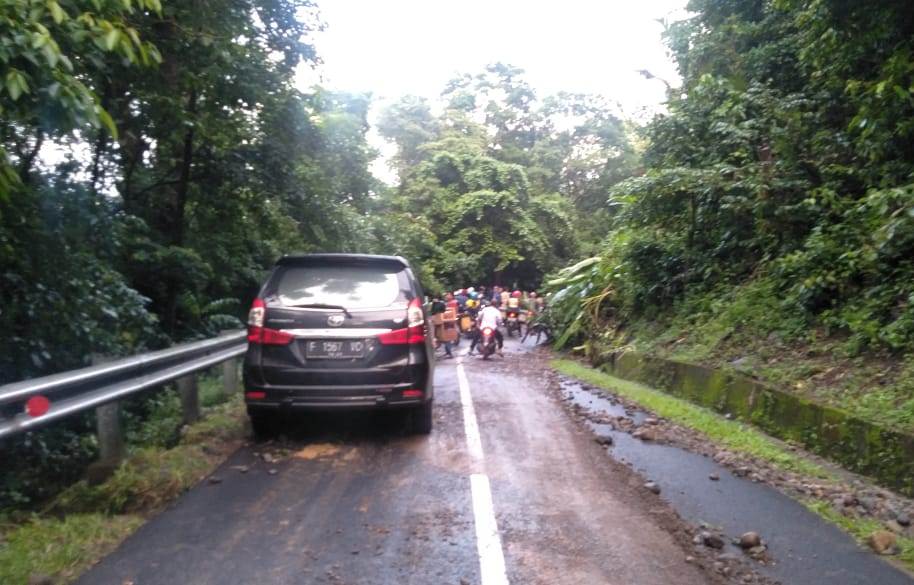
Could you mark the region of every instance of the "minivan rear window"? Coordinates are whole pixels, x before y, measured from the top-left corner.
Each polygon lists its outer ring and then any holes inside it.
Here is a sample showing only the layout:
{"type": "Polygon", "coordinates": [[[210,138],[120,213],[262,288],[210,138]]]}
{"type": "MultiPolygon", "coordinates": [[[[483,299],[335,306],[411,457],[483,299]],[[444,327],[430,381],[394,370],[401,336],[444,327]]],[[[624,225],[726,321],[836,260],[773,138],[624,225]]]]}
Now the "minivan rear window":
{"type": "Polygon", "coordinates": [[[401,302],[405,303],[407,299],[401,287],[399,271],[376,267],[360,266],[288,266],[281,269],[275,292],[281,304],[287,306],[318,304],[340,305],[348,309],[373,308],[385,307],[401,302]]]}

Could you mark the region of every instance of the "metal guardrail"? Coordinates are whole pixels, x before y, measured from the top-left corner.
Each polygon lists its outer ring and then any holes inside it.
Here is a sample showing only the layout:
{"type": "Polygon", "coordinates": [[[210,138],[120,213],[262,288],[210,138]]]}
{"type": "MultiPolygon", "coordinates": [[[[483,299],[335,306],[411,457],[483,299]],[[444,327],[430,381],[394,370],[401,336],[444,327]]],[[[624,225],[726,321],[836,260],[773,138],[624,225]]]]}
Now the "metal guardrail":
{"type": "MultiPolygon", "coordinates": [[[[246,351],[246,336],[244,331],[236,331],[206,340],[182,344],[163,350],[141,354],[80,369],[0,386],[0,439],[19,433],[35,429],[65,417],[94,408],[105,407],[135,393],[178,380],[187,379],[193,395],[189,401],[182,394],[182,403],[196,409],[196,385],[193,376],[200,371],[231,359],[231,369],[226,369],[227,387],[231,376],[231,384],[237,386],[236,358],[246,351]],[[26,412],[36,400],[44,404],[36,411],[26,412]]],[[[102,409],[99,408],[99,434],[102,435],[102,409]]]]}

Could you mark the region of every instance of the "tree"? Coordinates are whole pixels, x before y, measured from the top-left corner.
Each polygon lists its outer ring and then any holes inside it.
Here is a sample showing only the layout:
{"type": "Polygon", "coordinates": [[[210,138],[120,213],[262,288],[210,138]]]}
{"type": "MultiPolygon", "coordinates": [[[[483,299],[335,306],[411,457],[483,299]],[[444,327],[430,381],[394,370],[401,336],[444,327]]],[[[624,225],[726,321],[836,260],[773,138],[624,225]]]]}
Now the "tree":
{"type": "Polygon", "coordinates": [[[914,277],[914,241],[909,236],[914,209],[912,173],[914,156],[914,16],[907,2],[894,0],[861,6],[841,0],[795,0],[732,2],[693,0],[688,6],[693,16],[668,27],[667,39],[683,78],[682,88],[671,92],[667,111],[645,128],[644,174],[611,187],[606,208],[614,210],[598,287],[611,291],[613,315],[629,318],[669,316],[686,306],[714,306],[740,287],[755,286],[774,295],[784,317],[755,324],[763,334],[780,327],[796,333],[797,323],[843,333],[849,351],[888,348],[899,352],[914,347],[914,308],[908,284],[914,277]]]}
{"type": "Polygon", "coordinates": [[[302,0],[195,0],[181,3],[77,1],[6,2],[0,10],[0,58],[6,67],[0,92],[0,145],[4,152],[3,175],[9,179],[0,195],[0,299],[5,304],[0,321],[5,330],[0,372],[6,380],[82,365],[92,352],[118,354],[235,327],[267,269],[280,255],[294,250],[351,248],[370,245],[365,217],[378,186],[367,168],[375,153],[366,143],[368,96],[337,94],[317,89],[302,93],[293,87],[296,67],[318,65],[309,35],[321,26],[312,3],[302,0]],[[38,156],[43,144],[73,153],[60,163],[38,156]],[[58,315],[70,308],[66,326],[60,326],[58,315]]]}
{"type": "Polygon", "coordinates": [[[112,0],[97,0],[90,9],[78,0],[53,0],[41,4],[22,0],[7,0],[0,8],[0,61],[3,65],[0,93],[0,203],[16,188],[27,182],[40,149],[46,137],[61,137],[78,128],[91,125],[115,134],[116,128],[91,87],[86,85],[85,78],[94,78],[109,61],[109,55],[116,55],[129,65],[149,65],[161,60],[157,50],[147,41],[142,40],[127,20],[138,11],[160,12],[160,0],[137,0],[135,4],[112,0]]]}
{"type": "Polygon", "coordinates": [[[492,279],[507,285],[535,286],[545,272],[578,254],[578,240],[572,225],[576,215],[571,198],[547,189],[561,187],[562,166],[572,157],[573,140],[562,140],[541,112],[531,88],[523,80],[519,69],[495,64],[478,76],[466,75],[449,83],[443,94],[446,104],[440,116],[433,117],[430,104],[417,98],[405,98],[382,113],[380,131],[399,148],[395,164],[401,179],[397,194],[388,198],[387,205],[392,212],[424,218],[434,236],[433,244],[418,252],[428,280],[453,286],[492,279]],[[530,184],[529,173],[551,174],[552,180],[530,184]],[[536,166],[538,160],[547,160],[553,167],[543,170],[536,166]]]}

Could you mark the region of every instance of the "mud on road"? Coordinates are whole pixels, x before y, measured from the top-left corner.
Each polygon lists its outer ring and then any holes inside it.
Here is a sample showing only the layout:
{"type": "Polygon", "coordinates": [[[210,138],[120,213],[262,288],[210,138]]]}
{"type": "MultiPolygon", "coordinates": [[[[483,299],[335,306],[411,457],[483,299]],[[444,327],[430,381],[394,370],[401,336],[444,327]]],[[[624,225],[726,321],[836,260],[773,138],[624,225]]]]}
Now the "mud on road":
{"type": "Polygon", "coordinates": [[[691,542],[694,532],[663,499],[644,487],[644,477],[608,457],[587,428],[563,409],[544,355],[509,340],[505,358],[485,362],[470,357],[440,362],[436,374],[435,430],[430,437],[405,436],[400,420],[389,413],[298,417],[289,423],[281,440],[245,445],[213,474],[142,528],[80,579],[81,584],[141,585],[275,583],[380,584],[465,584],[499,582],[483,572],[478,543],[479,505],[469,477],[486,476],[508,583],[515,584],[578,584],[649,585],[764,582],[741,559],[728,563],[726,576],[714,556],[697,551],[691,542]],[[462,367],[477,424],[482,458],[471,456],[468,447],[458,372],[462,367]]]}

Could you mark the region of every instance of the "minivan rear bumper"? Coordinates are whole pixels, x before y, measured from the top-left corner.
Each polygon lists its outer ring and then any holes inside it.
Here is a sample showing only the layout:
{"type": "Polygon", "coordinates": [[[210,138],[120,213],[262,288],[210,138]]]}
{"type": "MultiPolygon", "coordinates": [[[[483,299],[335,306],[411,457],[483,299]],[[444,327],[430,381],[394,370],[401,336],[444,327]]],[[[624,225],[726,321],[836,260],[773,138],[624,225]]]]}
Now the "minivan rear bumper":
{"type": "Polygon", "coordinates": [[[433,398],[426,388],[411,384],[398,384],[381,386],[311,386],[305,387],[269,386],[265,387],[247,386],[245,390],[245,401],[249,413],[254,412],[341,410],[363,410],[413,407],[423,404],[433,398]],[[417,390],[423,391],[421,397],[404,396],[404,391],[417,390]],[[252,394],[263,393],[263,398],[252,398],[252,394]]]}

